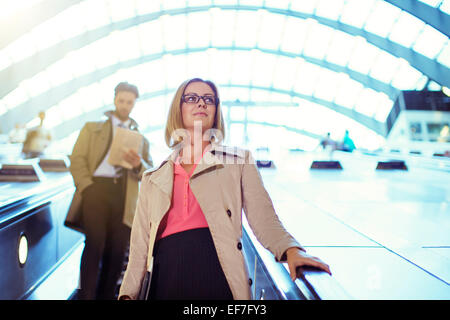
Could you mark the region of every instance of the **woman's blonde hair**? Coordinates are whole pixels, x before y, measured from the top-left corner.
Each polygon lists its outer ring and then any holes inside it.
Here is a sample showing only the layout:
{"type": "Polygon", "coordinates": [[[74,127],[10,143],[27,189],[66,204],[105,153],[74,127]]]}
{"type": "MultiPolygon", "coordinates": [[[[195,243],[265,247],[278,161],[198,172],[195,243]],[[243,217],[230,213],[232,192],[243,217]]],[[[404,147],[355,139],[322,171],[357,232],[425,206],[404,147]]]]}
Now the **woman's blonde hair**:
{"type": "Polygon", "coordinates": [[[173,148],[182,141],[182,137],[174,138],[174,132],[179,129],[184,129],[181,108],[183,95],[187,86],[191,83],[196,82],[202,82],[208,85],[214,92],[216,99],[216,109],[212,128],[212,132],[215,132],[214,139],[217,140],[223,140],[225,136],[225,129],[223,116],[221,111],[219,95],[216,85],[211,81],[198,78],[192,78],[194,79],[187,80],[182,83],[177,90],[171,104],[166,124],[165,133],[165,141],[169,148],[173,148]],[[220,131],[221,137],[217,137],[217,131],[220,131]]]}

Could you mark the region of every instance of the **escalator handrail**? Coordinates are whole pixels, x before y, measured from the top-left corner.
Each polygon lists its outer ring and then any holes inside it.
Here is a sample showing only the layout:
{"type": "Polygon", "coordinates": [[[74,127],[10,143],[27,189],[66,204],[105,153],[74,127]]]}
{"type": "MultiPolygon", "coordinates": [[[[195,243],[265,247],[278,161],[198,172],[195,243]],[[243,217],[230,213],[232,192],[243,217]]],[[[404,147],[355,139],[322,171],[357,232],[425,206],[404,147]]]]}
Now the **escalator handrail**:
{"type": "Polygon", "coordinates": [[[287,300],[347,300],[352,298],[342,287],[335,278],[324,271],[310,267],[305,267],[297,268],[297,278],[295,282],[291,280],[288,270],[287,263],[283,263],[277,262],[272,254],[260,244],[251,230],[244,215],[243,217],[243,233],[249,237],[251,243],[263,264],[269,273],[275,286],[281,295],[287,300]]]}

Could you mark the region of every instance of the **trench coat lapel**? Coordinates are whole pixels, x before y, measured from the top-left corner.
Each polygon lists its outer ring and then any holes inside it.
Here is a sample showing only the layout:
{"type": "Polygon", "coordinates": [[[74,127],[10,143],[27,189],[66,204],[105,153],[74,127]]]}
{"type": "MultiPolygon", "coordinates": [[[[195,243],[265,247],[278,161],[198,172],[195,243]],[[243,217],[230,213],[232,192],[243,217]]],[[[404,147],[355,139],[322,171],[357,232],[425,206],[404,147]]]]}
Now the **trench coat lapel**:
{"type": "Polygon", "coordinates": [[[174,168],[173,170],[173,162],[169,159],[163,162],[158,169],[156,169],[154,173],[150,176],[149,180],[155,185],[164,193],[168,195],[169,199],[173,198],[172,197],[173,181],[174,168]]]}

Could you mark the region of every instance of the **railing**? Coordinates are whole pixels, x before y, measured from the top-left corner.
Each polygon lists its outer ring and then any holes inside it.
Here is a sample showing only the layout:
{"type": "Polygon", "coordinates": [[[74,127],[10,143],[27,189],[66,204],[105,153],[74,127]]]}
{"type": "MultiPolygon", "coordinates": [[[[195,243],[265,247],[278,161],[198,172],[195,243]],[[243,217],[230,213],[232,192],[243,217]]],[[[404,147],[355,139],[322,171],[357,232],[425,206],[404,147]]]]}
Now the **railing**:
{"type": "Polygon", "coordinates": [[[251,276],[253,280],[253,298],[259,300],[342,300],[353,299],[332,276],[325,272],[316,268],[309,267],[297,269],[297,278],[295,282],[290,278],[287,263],[283,263],[277,262],[272,254],[261,245],[252,232],[244,215],[243,218],[243,241],[244,253],[251,270],[253,271],[251,276]]]}

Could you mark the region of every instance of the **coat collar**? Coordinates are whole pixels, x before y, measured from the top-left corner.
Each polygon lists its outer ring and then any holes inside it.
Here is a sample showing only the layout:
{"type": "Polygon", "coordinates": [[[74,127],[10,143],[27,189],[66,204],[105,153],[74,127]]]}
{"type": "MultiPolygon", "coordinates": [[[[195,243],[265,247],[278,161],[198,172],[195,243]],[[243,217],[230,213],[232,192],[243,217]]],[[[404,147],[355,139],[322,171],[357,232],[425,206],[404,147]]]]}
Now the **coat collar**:
{"type": "MultiPolygon", "coordinates": [[[[112,117],[114,113],[114,111],[110,110],[111,111],[107,111],[103,114],[109,119],[103,124],[111,126],[112,124],[112,117]]],[[[132,130],[136,130],[138,129],[138,125],[136,121],[134,119],[130,118],[129,117],[130,122],[130,126],[129,129],[132,130]]],[[[98,128],[99,131],[102,128],[98,128]]]]}
{"type": "MultiPolygon", "coordinates": [[[[215,168],[224,167],[226,155],[227,156],[235,157],[243,159],[245,158],[244,150],[234,147],[227,147],[220,144],[211,143],[211,149],[206,151],[201,160],[195,169],[190,179],[192,179],[215,168]]],[[[172,193],[173,185],[174,163],[182,148],[176,148],[167,159],[163,161],[159,167],[155,169],[146,171],[143,175],[147,175],[151,174],[149,180],[160,188],[165,193],[171,197],[172,193]]]]}

